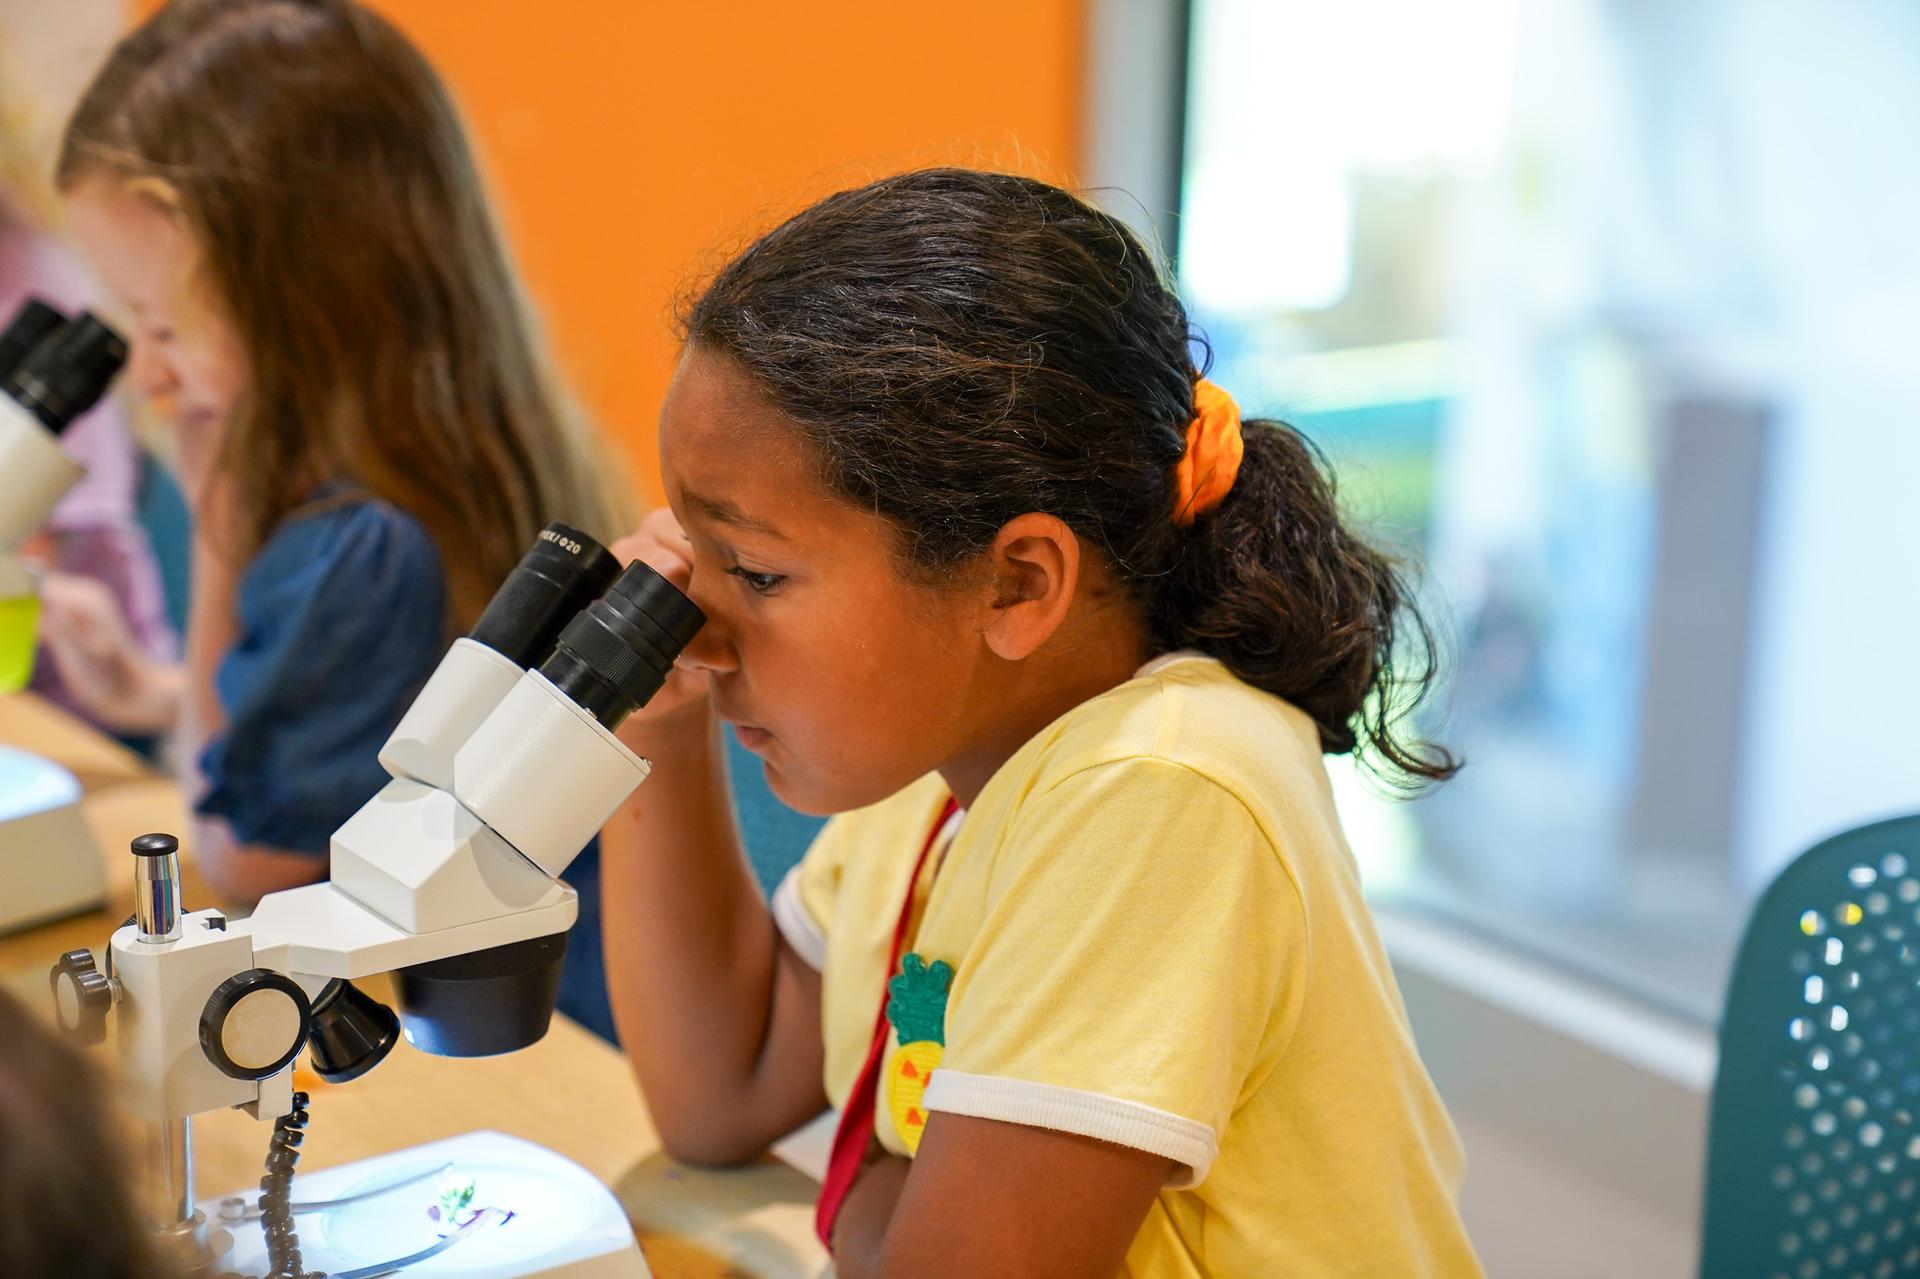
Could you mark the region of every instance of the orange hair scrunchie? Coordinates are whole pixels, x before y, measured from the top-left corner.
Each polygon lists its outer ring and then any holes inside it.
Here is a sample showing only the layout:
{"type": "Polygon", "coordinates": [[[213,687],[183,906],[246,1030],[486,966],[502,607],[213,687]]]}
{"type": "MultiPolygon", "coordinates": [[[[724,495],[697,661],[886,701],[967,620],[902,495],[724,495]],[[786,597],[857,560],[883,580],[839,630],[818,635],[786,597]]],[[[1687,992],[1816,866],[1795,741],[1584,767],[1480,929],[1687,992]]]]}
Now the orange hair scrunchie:
{"type": "Polygon", "coordinates": [[[1180,527],[1190,526],[1197,517],[1209,513],[1219,505],[1235,481],[1244,453],[1240,409],[1230,394],[1204,377],[1195,384],[1195,414],[1186,431],[1186,449],[1175,468],[1176,496],[1172,520],[1180,527]]]}

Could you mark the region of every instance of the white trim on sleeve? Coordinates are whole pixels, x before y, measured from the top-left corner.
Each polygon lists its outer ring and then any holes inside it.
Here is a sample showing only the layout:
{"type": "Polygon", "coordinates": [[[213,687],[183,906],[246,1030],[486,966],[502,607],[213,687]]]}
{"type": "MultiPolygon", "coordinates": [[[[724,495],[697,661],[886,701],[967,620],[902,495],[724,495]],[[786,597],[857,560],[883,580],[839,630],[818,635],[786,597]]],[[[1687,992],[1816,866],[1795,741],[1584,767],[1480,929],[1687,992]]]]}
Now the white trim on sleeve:
{"type": "Polygon", "coordinates": [[[1166,1186],[1170,1189],[1189,1189],[1202,1183],[1219,1151],[1216,1133],[1205,1124],[1140,1103],[1066,1087],[936,1068],[931,1074],[923,1101],[924,1109],[1078,1134],[1167,1157],[1178,1163],[1166,1186]]]}
{"type": "Polygon", "coordinates": [[[777,927],[792,948],[806,963],[817,971],[823,970],[827,951],[827,939],[824,931],[814,919],[802,900],[799,889],[799,867],[795,866],[783,877],[771,900],[771,911],[777,927]]]}

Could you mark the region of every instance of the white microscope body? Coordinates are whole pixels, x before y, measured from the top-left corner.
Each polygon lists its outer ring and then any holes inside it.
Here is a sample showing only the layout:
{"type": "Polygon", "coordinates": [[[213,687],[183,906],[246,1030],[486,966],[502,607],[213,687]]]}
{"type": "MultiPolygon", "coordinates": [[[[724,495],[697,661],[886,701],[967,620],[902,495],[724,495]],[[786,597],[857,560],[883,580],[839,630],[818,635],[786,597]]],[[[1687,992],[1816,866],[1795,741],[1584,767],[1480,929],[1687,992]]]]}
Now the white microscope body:
{"type": "MultiPolygon", "coordinates": [[[[10,598],[31,588],[16,549],[42,527],[55,506],[83,475],[81,468],[59,447],[58,438],[68,424],[96,400],[107,384],[103,378],[83,405],[57,393],[50,397],[43,393],[60,380],[50,376],[49,360],[58,360],[60,339],[78,327],[42,301],[29,299],[0,334],[0,492],[0,599],[10,598]],[[49,399],[54,400],[54,412],[46,414],[49,399]]],[[[124,360],[124,343],[88,317],[95,330],[119,346],[117,356],[110,355],[104,378],[110,378],[124,360]]]]}
{"type": "MultiPolygon", "coordinates": [[[[71,952],[53,974],[62,1019],[84,1034],[111,1012],[136,1115],[154,1124],[173,1218],[161,1229],[193,1244],[209,1264],[266,1275],[258,1237],[223,1238],[194,1207],[188,1123],[194,1113],[241,1106],[262,1120],[296,1111],[289,1066],[306,1046],[316,1071],[334,1082],[355,1078],[383,1058],[397,1031],[426,1051],[455,1056],[489,1055],[526,1046],[545,1032],[577,895],[556,878],[648,773],[649,765],[619,742],[609,728],[658,688],[679,649],[704,620],[690,602],[644,565],[633,565],[601,595],[619,565],[588,538],[557,524],[548,528],[468,638],[456,641],[379,756],[393,779],[332,836],[330,881],[265,896],[248,919],[228,921],[216,910],[181,912],[175,840],[158,834],[135,841],[137,918],[113,934],[107,974],[93,973],[87,951],[71,952]],[[398,1018],[347,984],[383,972],[394,973],[398,1018]]],[[[648,1273],[617,1205],[603,1187],[591,1230],[575,1221],[552,1239],[535,1238],[554,1221],[520,1211],[508,1225],[461,1240],[444,1273],[636,1278],[648,1273]],[[518,1259],[504,1270],[488,1263],[490,1239],[518,1259]]],[[[331,1247],[340,1231],[307,1217],[300,1228],[331,1247]]],[[[335,1249],[314,1260],[338,1276],[354,1260],[335,1249]]]]}
{"type": "MultiPolygon", "coordinates": [[[[18,549],[45,524],[55,507],[84,474],[58,443],[62,431],[95,404],[125,360],[126,348],[119,336],[87,314],[70,321],[42,301],[28,300],[0,334],[0,693],[22,686],[31,670],[38,608],[36,585],[18,549]]],[[[97,906],[105,899],[99,856],[79,812],[80,788],[72,775],[52,762],[26,752],[0,747],[0,934],[97,906]]]]}

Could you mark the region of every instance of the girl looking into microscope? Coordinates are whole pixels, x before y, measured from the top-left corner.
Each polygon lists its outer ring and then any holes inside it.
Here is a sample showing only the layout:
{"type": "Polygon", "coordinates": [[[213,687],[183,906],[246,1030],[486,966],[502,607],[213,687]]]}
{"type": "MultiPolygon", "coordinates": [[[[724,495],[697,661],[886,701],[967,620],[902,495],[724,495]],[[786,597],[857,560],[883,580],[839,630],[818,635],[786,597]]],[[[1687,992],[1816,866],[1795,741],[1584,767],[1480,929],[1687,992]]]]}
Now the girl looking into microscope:
{"type": "Polygon", "coordinates": [[[1413,789],[1449,778],[1458,764],[1399,720],[1432,674],[1433,639],[1396,564],[1352,528],[1311,445],[1284,422],[1248,420],[1205,372],[1180,302],[1129,229],[1066,191],[1018,176],[947,169],[904,174],[835,195],[779,225],[726,266],[685,312],[686,348],[661,412],[661,474],[671,505],[621,547],[681,582],[707,615],[666,689],[620,729],[656,774],[603,831],[610,972],[626,1045],[667,1148],[696,1161],[742,1161],[830,1104],[842,1112],[815,1222],[840,1275],[1165,1277],[1338,1274],[1479,1276],[1457,1207],[1461,1145],[1419,1057],[1335,809],[1322,755],[1357,752],[1387,779],[1413,789]],[[718,724],[732,723],[783,800],[832,819],[768,908],[755,891],[735,839],[718,724]]]}

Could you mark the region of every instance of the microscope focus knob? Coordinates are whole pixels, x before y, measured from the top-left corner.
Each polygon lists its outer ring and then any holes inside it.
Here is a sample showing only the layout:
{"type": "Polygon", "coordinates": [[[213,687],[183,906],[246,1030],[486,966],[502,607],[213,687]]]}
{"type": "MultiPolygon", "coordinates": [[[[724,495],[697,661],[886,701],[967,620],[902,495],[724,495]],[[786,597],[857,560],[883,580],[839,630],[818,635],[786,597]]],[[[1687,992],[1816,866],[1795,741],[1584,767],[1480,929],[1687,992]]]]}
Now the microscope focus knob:
{"type": "Polygon", "coordinates": [[[204,1054],[217,1069],[232,1078],[253,1081],[266,1079],[287,1066],[306,1044],[311,1029],[311,1009],[307,995],[295,982],[281,973],[255,968],[233,975],[216,987],[204,1005],[199,1024],[199,1038],[204,1054]]]}
{"type": "Polygon", "coordinates": [[[50,972],[50,981],[58,1023],[66,1034],[83,1045],[99,1044],[105,1037],[106,1018],[113,1004],[112,982],[98,971],[92,953],[85,949],[76,949],[63,954],[50,972]]]}

